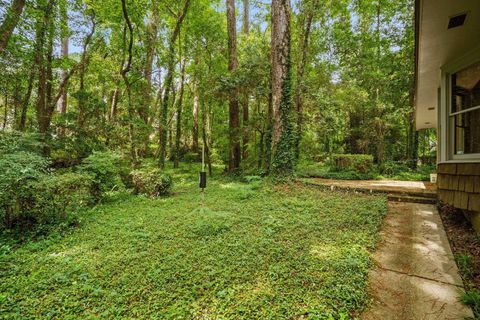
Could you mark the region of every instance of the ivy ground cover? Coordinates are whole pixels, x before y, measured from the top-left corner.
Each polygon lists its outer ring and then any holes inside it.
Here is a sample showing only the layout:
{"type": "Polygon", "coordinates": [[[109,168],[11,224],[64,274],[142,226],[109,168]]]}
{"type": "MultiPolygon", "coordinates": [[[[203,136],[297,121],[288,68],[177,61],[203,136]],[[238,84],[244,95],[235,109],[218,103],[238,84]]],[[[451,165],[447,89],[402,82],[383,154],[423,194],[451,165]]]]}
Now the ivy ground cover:
{"type": "Polygon", "coordinates": [[[274,185],[264,182],[241,183],[221,178],[210,181],[203,201],[198,189],[195,175],[186,173],[176,175],[174,193],[169,198],[153,199],[131,195],[118,196],[86,213],[79,226],[61,235],[53,235],[17,246],[1,243],[0,268],[0,317],[9,319],[52,318],[113,319],[117,318],[200,319],[348,319],[354,317],[364,308],[368,300],[366,289],[367,272],[370,266],[369,251],[374,248],[382,218],[386,211],[386,199],[381,196],[334,193],[295,184],[274,185]]]}

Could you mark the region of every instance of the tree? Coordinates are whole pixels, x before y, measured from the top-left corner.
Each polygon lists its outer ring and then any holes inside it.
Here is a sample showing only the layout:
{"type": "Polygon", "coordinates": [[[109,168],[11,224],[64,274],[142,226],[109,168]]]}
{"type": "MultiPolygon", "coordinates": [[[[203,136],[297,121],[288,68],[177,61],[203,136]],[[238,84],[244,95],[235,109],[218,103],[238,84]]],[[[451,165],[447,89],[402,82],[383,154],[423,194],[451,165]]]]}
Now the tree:
{"type": "MultiPolygon", "coordinates": [[[[60,1],[61,31],[61,55],[63,60],[67,59],[69,55],[69,41],[68,18],[68,1],[60,1]]],[[[67,112],[68,100],[68,90],[66,84],[62,91],[60,99],[58,103],[57,109],[60,114],[64,114],[67,112]]],[[[64,66],[61,73],[61,80],[63,81],[66,79],[68,72],[64,66]]]]}
{"type": "MultiPolygon", "coordinates": [[[[133,123],[134,119],[134,115],[132,103],[131,90],[131,84],[128,77],[128,73],[130,72],[132,64],[133,54],[134,30],[128,13],[126,4],[126,0],[122,0],[122,8],[123,16],[125,20],[126,27],[129,35],[127,49],[127,61],[122,70],[121,74],[126,86],[127,98],[127,105],[129,120],[129,129],[130,151],[130,156],[133,163],[135,163],[137,159],[137,153],[135,147],[134,125],[133,123]]],[[[125,32],[123,36],[126,36],[125,32]]]]}
{"type": "Polygon", "coordinates": [[[283,175],[292,173],[296,160],[294,149],[296,138],[296,134],[293,121],[292,86],[290,23],[291,15],[290,0],[272,0],[272,21],[271,44],[271,78],[272,112],[273,121],[272,132],[272,146],[271,144],[273,158],[272,163],[272,168],[274,173],[283,175]]]}
{"type": "Polygon", "coordinates": [[[296,79],[297,83],[295,93],[295,108],[297,115],[297,138],[295,142],[295,155],[298,160],[300,151],[300,144],[303,132],[303,97],[305,94],[306,90],[304,82],[305,69],[307,65],[307,61],[309,54],[309,44],[313,20],[314,14],[317,10],[317,1],[310,2],[304,1],[301,7],[299,29],[300,27],[299,39],[297,68],[296,79]]]}
{"type": "MultiPolygon", "coordinates": [[[[248,153],[250,134],[251,127],[249,125],[249,95],[247,91],[244,95],[243,108],[242,106],[243,120],[243,129],[242,152],[242,158],[245,159],[248,157],[248,153]]],[[[248,37],[250,30],[250,5],[249,0],[243,0],[243,22],[242,29],[244,36],[248,37]]]]}
{"type": "MultiPolygon", "coordinates": [[[[239,118],[239,111],[238,90],[235,83],[230,91],[229,102],[229,128],[230,132],[229,169],[230,172],[237,170],[240,166],[241,158],[241,150],[239,134],[240,123],[239,118]]],[[[235,0],[226,0],[227,12],[228,51],[228,56],[229,60],[228,69],[231,74],[235,73],[238,67],[237,54],[236,24],[235,9],[235,0]]]]}
{"type": "Polygon", "coordinates": [[[185,0],[183,7],[180,13],[177,17],[174,29],[170,37],[168,44],[169,47],[167,61],[168,59],[167,72],[165,80],[165,91],[160,112],[159,149],[159,165],[162,170],[165,166],[167,143],[168,110],[170,99],[171,89],[173,81],[173,76],[175,64],[175,46],[177,38],[180,32],[181,27],[189,8],[190,0],[185,0]]]}
{"type": "Polygon", "coordinates": [[[10,38],[12,34],[20,19],[20,17],[24,9],[26,1],[24,0],[13,0],[12,4],[7,10],[4,20],[0,26],[0,54],[2,54],[8,44],[10,38]]]}

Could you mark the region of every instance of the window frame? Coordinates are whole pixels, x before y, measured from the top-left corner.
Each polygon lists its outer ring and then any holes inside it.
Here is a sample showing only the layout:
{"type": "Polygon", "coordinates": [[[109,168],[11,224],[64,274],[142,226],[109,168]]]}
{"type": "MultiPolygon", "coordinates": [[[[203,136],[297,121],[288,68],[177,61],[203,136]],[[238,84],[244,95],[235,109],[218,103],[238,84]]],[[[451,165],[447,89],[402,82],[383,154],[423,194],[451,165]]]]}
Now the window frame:
{"type": "Polygon", "coordinates": [[[440,100],[439,130],[440,148],[440,158],[441,162],[459,162],[480,161],[480,153],[463,154],[461,155],[455,154],[455,128],[454,121],[456,115],[467,113],[480,109],[480,105],[468,109],[455,112],[452,112],[452,75],[472,65],[480,62],[480,45],[473,50],[461,57],[445,65],[441,68],[442,74],[442,81],[439,100],[440,100]]]}

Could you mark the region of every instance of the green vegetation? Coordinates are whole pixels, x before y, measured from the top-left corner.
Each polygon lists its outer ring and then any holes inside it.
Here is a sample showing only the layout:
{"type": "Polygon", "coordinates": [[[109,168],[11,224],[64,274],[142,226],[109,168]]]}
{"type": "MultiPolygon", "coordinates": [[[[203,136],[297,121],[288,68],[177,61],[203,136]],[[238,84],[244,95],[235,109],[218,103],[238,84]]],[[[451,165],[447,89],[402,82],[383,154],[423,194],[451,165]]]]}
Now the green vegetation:
{"type": "Polygon", "coordinates": [[[120,176],[121,169],[120,164],[120,156],[108,151],[104,152],[98,152],[94,151],[91,155],[87,157],[79,168],[80,172],[91,177],[92,183],[92,194],[97,200],[101,199],[102,195],[117,188],[122,188],[123,186],[120,176]]]}
{"type": "Polygon", "coordinates": [[[165,319],[193,318],[262,319],[306,317],[318,319],[347,319],[364,308],[367,302],[366,285],[367,272],[370,266],[369,253],[375,246],[378,229],[386,210],[386,199],[378,196],[351,194],[347,197],[295,184],[272,185],[256,177],[248,177],[249,183],[242,183],[226,178],[210,180],[204,201],[198,189],[195,168],[183,165],[174,175],[175,186],[172,197],[156,199],[120,194],[104,198],[104,203],[85,213],[78,228],[18,244],[4,237],[0,257],[0,309],[4,318],[144,318],[157,317],[165,319]]]}
{"type": "MultiPolygon", "coordinates": [[[[121,157],[128,169],[153,158],[160,170],[167,161],[187,161],[198,157],[204,145],[207,165],[222,164],[236,174],[255,171],[267,174],[294,175],[297,162],[314,161],[317,155],[361,154],[373,159],[376,166],[382,168],[390,161],[409,163],[412,169],[417,161],[431,163],[436,152],[435,130],[415,132],[413,101],[414,69],[414,0],[356,0],[334,1],[293,0],[283,1],[277,12],[278,1],[228,0],[230,12],[228,16],[225,0],[101,0],[46,0],[18,1],[6,0],[0,15],[0,131],[27,136],[38,135],[43,155],[48,156],[54,168],[70,168],[78,165],[94,151],[110,150],[121,157]],[[5,19],[14,10],[17,14],[5,19]]],[[[339,174],[346,178],[363,178],[350,169],[341,169],[339,174]]],[[[359,173],[370,175],[370,163],[359,173]]],[[[121,177],[128,182],[127,171],[121,177]]]]}
{"type": "Polygon", "coordinates": [[[307,178],[311,177],[318,178],[346,180],[375,180],[386,179],[410,181],[430,181],[430,174],[436,171],[435,165],[423,165],[413,169],[404,163],[397,163],[389,161],[384,164],[382,169],[374,165],[367,171],[363,170],[345,169],[340,169],[329,161],[323,162],[304,162],[300,163],[297,169],[297,175],[300,177],[307,178]]]}
{"type": "Polygon", "coordinates": [[[476,289],[473,289],[469,290],[464,294],[460,297],[460,301],[466,305],[472,308],[473,313],[474,311],[475,319],[476,319],[480,318],[480,290],[476,289]]]}
{"type": "Polygon", "coordinates": [[[480,291],[476,284],[478,275],[477,272],[477,268],[474,264],[474,260],[469,253],[459,253],[454,255],[455,259],[461,275],[464,281],[465,285],[466,292],[460,296],[460,301],[465,304],[472,308],[476,319],[480,318],[480,291]]]}
{"type": "Polygon", "coordinates": [[[132,183],[136,192],[137,193],[142,194],[153,197],[164,196],[169,194],[173,184],[172,176],[168,174],[162,173],[159,169],[153,168],[149,169],[135,170],[131,172],[132,183]]]}
{"type": "Polygon", "coordinates": [[[378,227],[386,208],[384,197],[331,194],[290,183],[295,175],[351,179],[374,179],[383,175],[405,179],[424,178],[424,167],[416,169],[416,163],[429,164],[435,152],[435,131],[416,132],[413,109],[414,55],[413,0],[280,1],[226,0],[30,0],[4,1],[0,15],[0,231],[3,239],[0,245],[0,317],[11,318],[286,318],[345,319],[361,310],[366,302],[365,280],[369,265],[368,252],[375,244],[378,227]],[[209,175],[214,171],[204,202],[198,193],[194,171],[203,155],[209,175]]]}
{"type": "Polygon", "coordinates": [[[364,174],[373,171],[373,156],[369,155],[355,154],[333,154],[332,157],[333,169],[337,171],[352,171],[362,173],[364,174]]]}

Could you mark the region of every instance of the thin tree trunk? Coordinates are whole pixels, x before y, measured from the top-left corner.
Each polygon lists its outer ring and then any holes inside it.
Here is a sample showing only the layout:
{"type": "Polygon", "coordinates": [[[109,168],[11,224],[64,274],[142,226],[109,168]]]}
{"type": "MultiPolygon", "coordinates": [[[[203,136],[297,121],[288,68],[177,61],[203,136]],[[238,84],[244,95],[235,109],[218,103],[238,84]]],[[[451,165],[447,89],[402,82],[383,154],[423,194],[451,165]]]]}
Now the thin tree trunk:
{"type": "MultiPolygon", "coordinates": [[[[115,88],[112,94],[111,106],[110,107],[110,121],[114,122],[116,119],[118,108],[118,103],[120,96],[120,86],[121,78],[117,78],[115,81],[115,88]]],[[[124,26],[122,37],[122,59],[119,68],[119,75],[121,75],[126,61],[126,45],[127,47],[126,40],[127,26],[124,26]]]]}
{"type": "MultiPolygon", "coordinates": [[[[243,130],[242,153],[242,159],[248,158],[248,151],[250,135],[249,118],[249,96],[248,92],[245,92],[244,102],[242,107],[243,119],[243,130]]],[[[243,0],[243,28],[242,28],[244,35],[249,35],[249,15],[250,9],[249,0],[243,0]]]]}
{"type": "Polygon", "coordinates": [[[159,144],[159,165],[162,170],[165,166],[166,153],[167,143],[167,125],[168,111],[171,87],[173,81],[173,77],[175,62],[175,43],[178,36],[180,32],[181,26],[187,13],[188,8],[191,0],[185,0],[183,8],[181,13],[178,18],[176,22],[175,28],[169,41],[168,64],[167,69],[167,73],[165,81],[165,91],[163,99],[160,117],[159,134],[160,143],[159,144]]]}
{"type": "Polygon", "coordinates": [[[209,174],[210,177],[212,174],[212,168],[210,156],[210,152],[207,134],[207,113],[205,108],[205,104],[202,100],[201,108],[202,114],[202,140],[205,154],[205,158],[207,163],[209,174]]]}
{"type": "Polygon", "coordinates": [[[8,92],[6,89],[4,99],[4,116],[2,130],[4,130],[6,129],[8,114],[8,92]]]}
{"type": "Polygon", "coordinates": [[[22,13],[25,6],[26,0],[13,0],[11,5],[6,12],[4,20],[0,26],[0,54],[2,54],[8,44],[10,38],[20,19],[22,13]]]}
{"type": "Polygon", "coordinates": [[[295,107],[297,114],[297,135],[295,143],[295,155],[298,160],[300,151],[299,150],[303,132],[303,97],[305,90],[303,82],[304,78],[305,68],[307,62],[309,45],[309,41],[314,11],[316,10],[316,6],[313,8],[304,8],[305,12],[303,14],[303,20],[301,25],[302,35],[300,50],[300,57],[299,61],[297,65],[297,85],[295,95],[295,107]]]}
{"type": "MultiPolygon", "coordinates": [[[[67,60],[69,53],[69,46],[68,13],[67,14],[68,9],[66,3],[61,2],[60,14],[62,19],[61,34],[62,39],[61,50],[61,56],[63,60],[67,60]]],[[[60,114],[64,114],[67,112],[68,96],[67,97],[68,89],[68,84],[62,89],[61,96],[57,104],[57,109],[60,114]]],[[[60,77],[61,81],[67,81],[68,71],[63,67],[60,77]]]]}
{"type": "Polygon", "coordinates": [[[128,73],[130,72],[132,63],[133,55],[133,42],[134,40],[133,27],[129,17],[126,5],[126,0],[122,0],[122,10],[124,19],[129,33],[128,48],[127,50],[128,54],[127,62],[122,71],[121,70],[121,74],[126,86],[127,98],[128,101],[127,104],[129,120],[128,129],[129,127],[130,153],[130,157],[133,165],[135,165],[137,158],[136,150],[135,146],[134,125],[133,123],[134,119],[134,115],[132,103],[131,98],[131,93],[130,82],[128,78],[128,73]]]}
{"type": "Polygon", "coordinates": [[[177,105],[176,116],[176,127],[175,144],[174,165],[174,169],[179,167],[180,152],[181,130],[181,125],[183,102],[184,91],[185,79],[185,68],[186,60],[184,59],[182,63],[181,70],[181,84],[179,96],[177,105]]]}
{"type": "Polygon", "coordinates": [[[195,154],[199,152],[199,123],[198,119],[199,109],[199,98],[197,93],[197,89],[195,88],[194,90],[195,92],[193,100],[193,116],[192,137],[192,150],[195,154]]]}
{"type": "MultiPolygon", "coordinates": [[[[241,149],[239,135],[239,129],[240,125],[239,116],[239,112],[238,93],[237,89],[233,89],[230,94],[229,103],[229,119],[230,141],[229,164],[229,170],[230,172],[234,171],[240,167],[241,157],[241,149]]],[[[227,12],[228,51],[229,59],[228,71],[233,74],[237,69],[238,65],[236,47],[236,28],[235,5],[235,0],[226,0],[227,12]]]]}
{"type": "Polygon", "coordinates": [[[32,66],[32,68],[30,72],[27,89],[24,99],[22,101],[20,120],[18,126],[18,130],[20,131],[24,131],[26,126],[26,122],[28,107],[30,100],[31,95],[33,88],[34,79],[35,79],[36,70],[35,66],[32,66]]]}
{"type": "Polygon", "coordinates": [[[152,88],[152,76],[153,66],[155,51],[155,45],[157,41],[158,33],[158,4],[154,0],[152,8],[152,12],[146,27],[146,38],[145,42],[146,52],[146,61],[144,69],[144,76],[146,80],[145,85],[143,89],[143,93],[144,97],[143,106],[139,111],[140,116],[147,126],[149,122],[149,114],[152,102],[152,96],[151,92],[152,88]]]}

